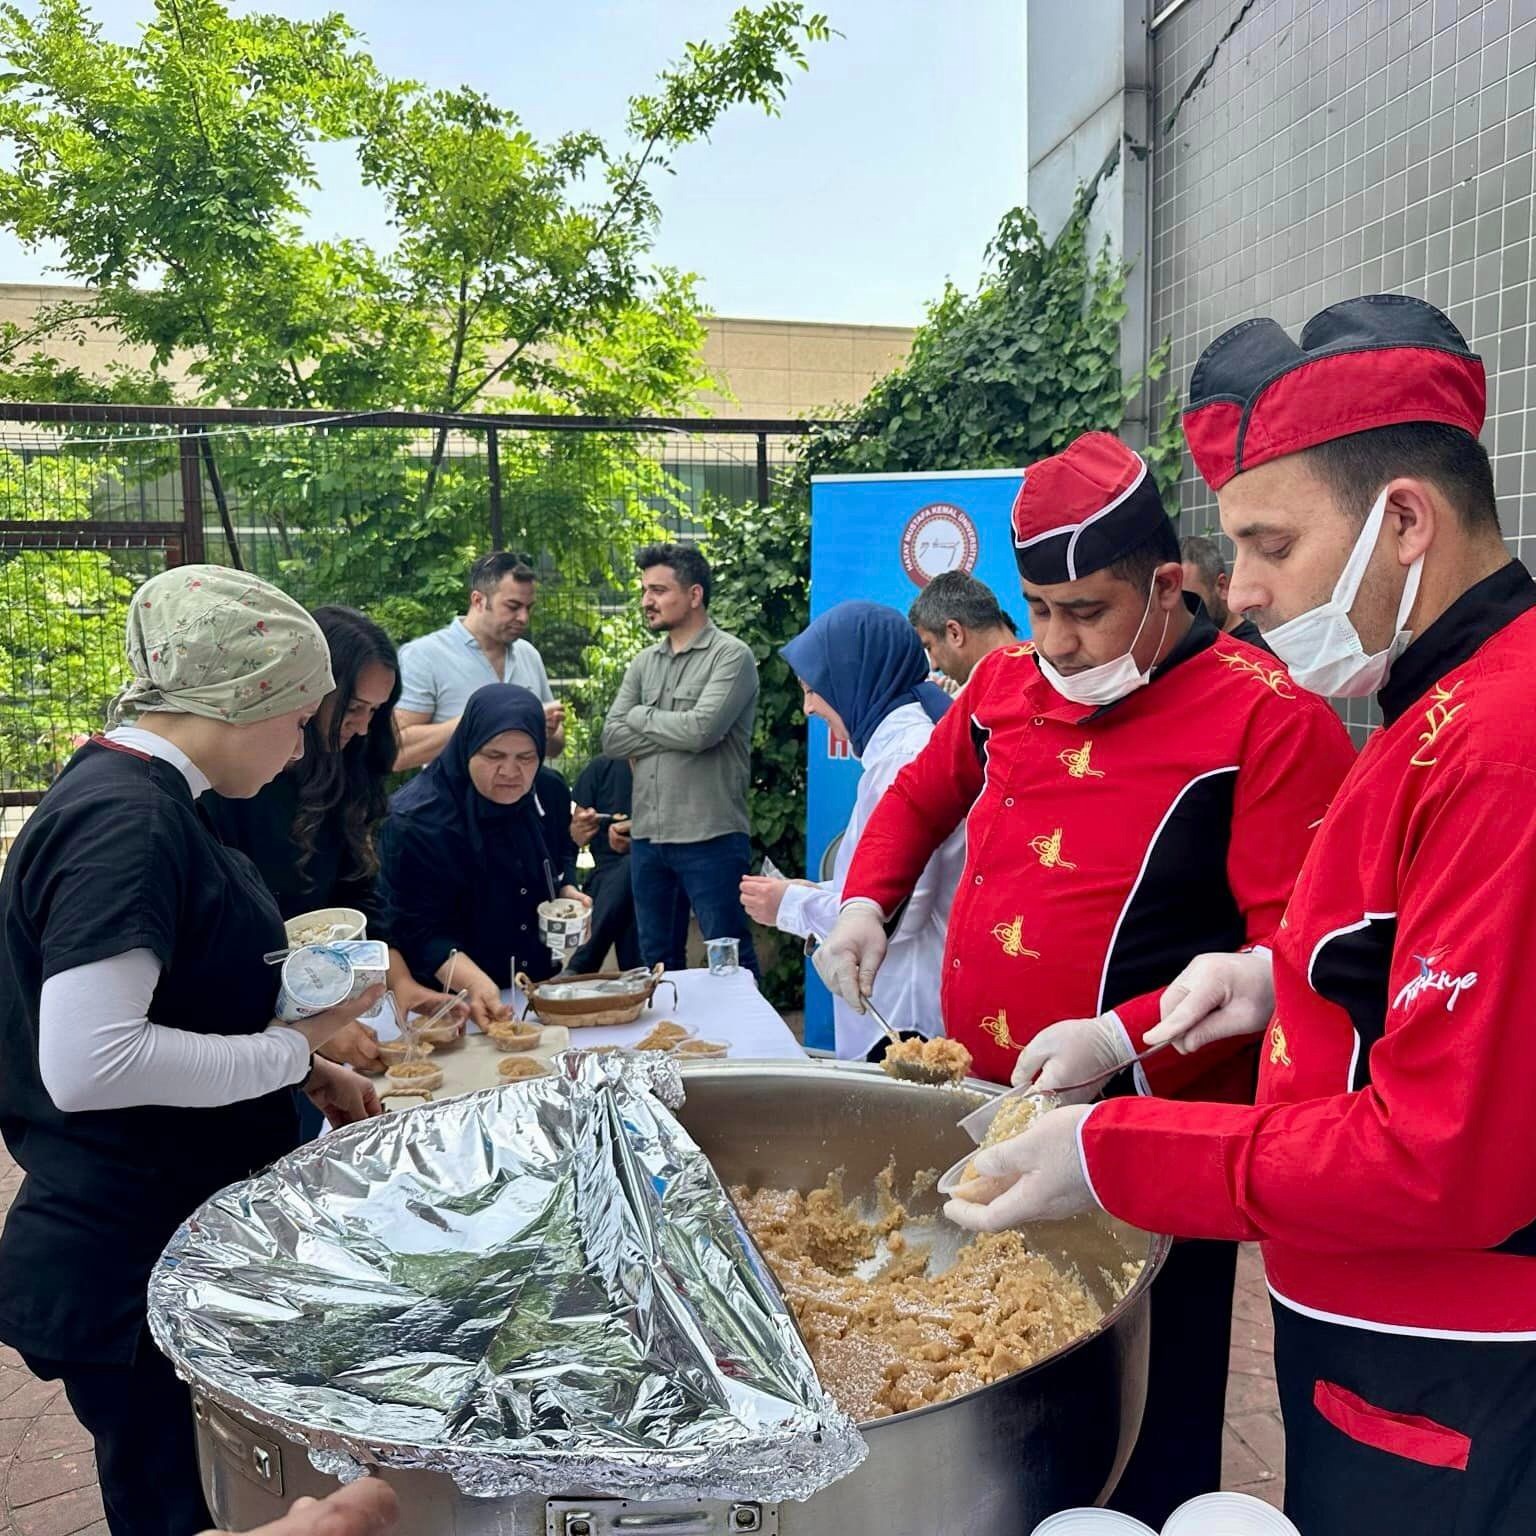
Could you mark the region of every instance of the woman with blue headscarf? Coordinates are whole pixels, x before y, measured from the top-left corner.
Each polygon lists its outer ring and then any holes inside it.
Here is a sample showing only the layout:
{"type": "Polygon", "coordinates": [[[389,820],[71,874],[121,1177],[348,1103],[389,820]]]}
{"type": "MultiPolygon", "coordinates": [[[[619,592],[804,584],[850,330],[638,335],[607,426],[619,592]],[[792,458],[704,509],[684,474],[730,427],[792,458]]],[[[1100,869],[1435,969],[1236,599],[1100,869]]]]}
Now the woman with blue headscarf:
{"type": "MultiPolygon", "coordinates": [[[[949,696],[927,680],[929,668],[921,642],[905,616],[887,606],[851,600],[834,606],[780,650],[804,688],[806,715],[822,718],[835,741],[846,742],[862,768],[855,805],[837,850],[832,879],[818,883],[748,876],[742,883],[742,905],[753,919],[799,937],[830,932],[840,910],[842,886],[860,837],[878,801],[900,772],[926,745],[935,723],[950,705],[949,696]]],[[[930,860],[890,941],[889,955],[875,983],[874,1003],[895,1029],[931,1035],[942,1033],[939,988],[948,915],[965,859],[964,829],[958,829],[930,860]]],[[[884,1034],[871,1019],[834,1000],[837,1056],[858,1059],[883,1054],[884,1034]]]]}
{"type": "Polygon", "coordinates": [[[509,684],[488,684],[473,693],[446,748],[430,766],[393,796],[380,841],[379,898],[392,940],[418,978],[434,980],[446,990],[468,989],[473,1022],[481,1026],[508,1013],[500,995],[517,969],[540,981],[558,969],[538,933],[537,907],[552,891],[590,905],[575,886],[575,849],[570,837],[571,803],[564,779],[543,766],[546,750],[545,706],[529,689],[509,684]]]}

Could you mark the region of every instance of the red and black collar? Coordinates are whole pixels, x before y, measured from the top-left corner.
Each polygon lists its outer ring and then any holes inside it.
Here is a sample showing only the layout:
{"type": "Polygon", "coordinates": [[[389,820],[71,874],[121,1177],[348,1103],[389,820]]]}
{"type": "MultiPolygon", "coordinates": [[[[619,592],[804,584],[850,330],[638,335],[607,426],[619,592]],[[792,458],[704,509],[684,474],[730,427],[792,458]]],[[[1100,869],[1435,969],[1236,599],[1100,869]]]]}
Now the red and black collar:
{"type": "Polygon", "coordinates": [[[1445,675],[1468,660],[1485,642],[1536,605],[1536,583],[1520,560],[1513,560],[1468,589],[1395,661],[1387,681],[1376,697],[1386,724],[1392,724],[1445,675]]]}

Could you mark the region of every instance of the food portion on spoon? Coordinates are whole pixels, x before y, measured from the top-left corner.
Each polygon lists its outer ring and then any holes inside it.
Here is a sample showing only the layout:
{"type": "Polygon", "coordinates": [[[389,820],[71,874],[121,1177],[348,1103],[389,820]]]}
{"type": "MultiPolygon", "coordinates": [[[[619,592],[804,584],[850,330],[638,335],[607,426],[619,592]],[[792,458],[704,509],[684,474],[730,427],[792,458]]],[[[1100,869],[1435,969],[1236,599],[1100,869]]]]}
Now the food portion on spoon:
{"type": "Polygon", "coordinates": [[[897,1040],[890,1044],[882,1061],[882,1068],[888,1075],[905,1080],[922,1082],[937,1086],[958,1084],[970,1075],[973,1059],[968,1049],[958,1042],[947,1037],[940,1036],[930,1039],[914,1038],[897,1040]]]}

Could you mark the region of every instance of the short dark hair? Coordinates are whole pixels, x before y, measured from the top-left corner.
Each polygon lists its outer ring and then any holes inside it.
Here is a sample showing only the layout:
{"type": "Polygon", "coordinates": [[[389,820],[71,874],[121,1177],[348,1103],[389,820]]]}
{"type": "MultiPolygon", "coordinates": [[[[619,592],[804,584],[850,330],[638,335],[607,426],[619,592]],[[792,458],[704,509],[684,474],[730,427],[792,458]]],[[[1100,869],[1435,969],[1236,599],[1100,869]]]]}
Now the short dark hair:
{"type": "Polygon", "coordinates": [[[697,548],[689,545],[668,542],[648,545],[640,549],[635,556],[635,568],[642,572],[653,567],[664,566],[670,568],[681,585],[686,589],[696,585],[702,589],[703,606],[708,609],[712,593],[712,572],[707,561],[697,548]]]}
{"type": "Polygon", "coordinates": [[[538,577],[527,556],[512,552],[494,551],[477,558],[469,570],[468,583],[470,591],[478,591],[488,597],[493,596],[501,582],[509,576],[519,582],[535,582],[538,577]]]}
{"type": "Polygon", "coordinates": [[[989,587],[965,571],[953,570],[940,573],[927,582],[909,608],[908,619],[913,626],[934,635],[940,635],[951,620],[970,630],[979,631],[1002,626],[1016,633],[1016,627],[1010,616],[1001,608],[995,595],[989,587]]]}
{"type": "Polygon", "coordinates": [[[1157,528],[1147,539],[1127,552],[1107,567],[1111,576],[1144,590],[1150,586],[1154,572],[1160,566],[1167,563],[1182,563],[1179,542],[1170,519],[1164,517],[1157,528]]]}
{"type": "Polygon", "coordinates": [[[1436,423],[1412,422],[1378,428],[1333,439],[1304,451],[1307,463],[1357,521],[1363,521],[1380,489],[1393,478],[1407,476],[1427,480],[1436,485],[1453,505],[1466,531],[1501,536],[1492,468],[1486,450],[1478,439],[1463,429],[1436,423]]]}
{"type": "Polygon", "coordinates": [[[1180,540],[1179,550],[1182,562],[1194,566],[1214,588],[1216,582],[1227,573],[1226,562],[1219,546],[1214,539],[1201,535],[1189,535],[1180,540]]]}

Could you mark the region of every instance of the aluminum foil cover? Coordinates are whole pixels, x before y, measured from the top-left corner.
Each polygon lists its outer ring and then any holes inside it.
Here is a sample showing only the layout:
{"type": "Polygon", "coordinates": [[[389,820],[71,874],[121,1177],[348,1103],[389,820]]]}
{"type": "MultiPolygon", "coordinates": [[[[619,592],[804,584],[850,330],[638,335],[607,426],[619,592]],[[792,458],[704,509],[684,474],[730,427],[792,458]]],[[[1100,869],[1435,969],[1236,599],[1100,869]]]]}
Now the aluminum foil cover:
{"type": "Polygon", "coordinates": [[[329,1134],[205,1203],[171,1240],[149,1283],[149,1317],[156,1341],[182,1374],[215,1401],[308,1448],[313,1462],[340,1475],[366,1464],[438,1470],[475,1497],[571,1491],[645,1498],[803,1499],[856,1467],[866,1452],[856,1428],[822,1389],[784,1302],[709,1163],[660,1098],[677,1100],[678,1068],[662,1057],[571,1054],[556,1059],[554,1075],[398,1112],[329,1134]]]}

